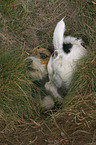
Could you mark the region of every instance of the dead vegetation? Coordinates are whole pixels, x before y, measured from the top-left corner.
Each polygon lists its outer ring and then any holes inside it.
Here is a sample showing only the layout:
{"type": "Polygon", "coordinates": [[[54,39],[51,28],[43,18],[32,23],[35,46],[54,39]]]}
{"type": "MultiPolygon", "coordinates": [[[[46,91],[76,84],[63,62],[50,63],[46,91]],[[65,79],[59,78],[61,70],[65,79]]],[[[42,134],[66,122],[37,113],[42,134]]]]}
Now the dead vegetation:
{"type": "Polygon", "coordinates": [[[96,42],[95,38],[96,36],[95,23],[96,5],[96,1],[85,0],[79,1],[81,0],[45,0],[47,1],[41,0],[12,0],[5,1],[0,2],[1,7],[0,10],[0,46],[1,44],[0,53],[0,107],[0,137],[1,145],[13,144],[20,145],[30,144],[39,145],[56,145],[96,145],[96,80],[95,82],[96,74],[96,52],[95,48],[96,42]],[[42,47],[53,49],[52,40],[53,31],[56,24],[60,19],[66,15],[65,23],[66,21],[66,35],[70,35],[75,36],[78,38],[82,38],[85,43],[83,44],[88,50],[88,56],[82,62],[78,67],[78,69],[71,84],[69,94],[64,98],[64,102],[60,108],[56,108],[43,112],[39,104],[40,99],[41,101],[40,91],[26,75],[26,64],[22,62],[28,55],[33,48],[44,46],[42,47]],[[39,95],[38,99],[35,98],[39,95]]]}

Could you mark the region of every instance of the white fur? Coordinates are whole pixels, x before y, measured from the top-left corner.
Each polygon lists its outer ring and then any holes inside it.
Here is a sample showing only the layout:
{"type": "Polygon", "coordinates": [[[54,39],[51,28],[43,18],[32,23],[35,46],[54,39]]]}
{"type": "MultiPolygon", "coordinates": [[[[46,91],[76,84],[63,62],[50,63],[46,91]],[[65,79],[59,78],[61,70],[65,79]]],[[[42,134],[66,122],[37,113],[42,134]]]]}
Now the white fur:
{"type": "Polygon", "coordinates": [[[32,76],[33,80],[37,80],[41,79],[47,75],[46,65],[41,63],[40,59],[36,57],[32,56],[31,57],[27,57],[26,61],[27,59],[27,61],[30,60],[28,61],[32,60],[32,64],[31,62],[30,66],[27,66],[33,69],[32,71],[29,71],[30,76],[32,76]]]}
{"type": "Polygon", "coordinates": [[[58,47],[60,52],[62,49],[63,39],[63,35],[65,31],[65,23],[63,22],[64,18],[59,22],[58,22],[54,31],[53,36],[53,41],[54,49],[57,50],[58,50],[58,47]]]}
{"type": "Polygon", "coordinates": [[[63,19],[59,22],[58,22],[54,31],[53,38],[54,49],[57,53],[57,57],[55,54],[55,51],[53,58],[51,55],[47,68],[49,76],[49,83],[48,81],[45,85],[46,90],[48,90],[54,97],[55,98],[61,98],[61,97],[58,93],[57,88],[61,88],[59,87],[64,86],[67,88],[68,88],[70,84],[74,73],[76,69],[77,63],[79,59],[86,55],[87,52],[85,48],[81,45],[82,41],[80,40],[78,40],[74,37],[69,36],[65,37],[63,36],[64,34],[65,28],[65,24],[63,20],[63,19]],[[70,52],[67,55],[63,50],[63,43],[68,44],[66,43],[71,43],[73,45],[70,52]]]}
{"type": "Polygon", "coordinates": [[[46,109],[50,109],[53,108],[55,103],[54,102],[51,96],[47,96],[42,100],[41,105],[42,107],[46,109]]]}

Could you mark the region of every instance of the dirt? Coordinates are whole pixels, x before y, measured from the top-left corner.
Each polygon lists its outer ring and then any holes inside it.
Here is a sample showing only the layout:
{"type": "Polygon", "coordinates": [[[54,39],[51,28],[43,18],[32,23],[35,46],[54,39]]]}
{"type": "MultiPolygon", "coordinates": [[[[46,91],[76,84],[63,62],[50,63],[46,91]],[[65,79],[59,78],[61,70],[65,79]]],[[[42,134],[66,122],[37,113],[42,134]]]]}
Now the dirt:
{"type": "MultiPolygon", "coordinates": [[[[26,124],[21,124],[16,126],[16,128],[9,128],[9,131],[8,128],[8,123],[5,128],[4,124],[2,124],[1,129],[2,130],[0,134],[0,145],[31,145],[29,144],[36,145],[88,145],[94,144],[95,145],[96,141],[96,130],[94,130],[96,126],[95,122],[94,124],[89,127],[88,126],[76,125],[75,121],[71,122],[73,121],[70,121],[70,116],[69,118],[67,114],[63,119],[57,119],[53,118],[53,120],[48,119],[48,114],[44,113],[46,114],[41,115],[42,119],[40,120],[45,120],[45,122],[39,124],[38,121],[33,123],[34,122],[26,122],[26,124]],[[47,120],[46,118],[47,115],[47,120]]],[[[73,120],[72,115],[71,118],[73,120]]]]}

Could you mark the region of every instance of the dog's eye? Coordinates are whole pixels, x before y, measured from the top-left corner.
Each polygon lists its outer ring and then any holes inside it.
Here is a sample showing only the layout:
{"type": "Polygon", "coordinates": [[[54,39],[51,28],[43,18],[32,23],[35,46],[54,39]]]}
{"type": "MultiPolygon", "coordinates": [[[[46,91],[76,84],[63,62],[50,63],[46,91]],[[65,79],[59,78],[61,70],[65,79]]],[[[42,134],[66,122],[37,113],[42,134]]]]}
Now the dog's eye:
{"type": "Polygon", "coordinates": [[[48,56],[46,54],[42,53],[40,53],[40,55],[42,59],[46,59],[48,56]]]}

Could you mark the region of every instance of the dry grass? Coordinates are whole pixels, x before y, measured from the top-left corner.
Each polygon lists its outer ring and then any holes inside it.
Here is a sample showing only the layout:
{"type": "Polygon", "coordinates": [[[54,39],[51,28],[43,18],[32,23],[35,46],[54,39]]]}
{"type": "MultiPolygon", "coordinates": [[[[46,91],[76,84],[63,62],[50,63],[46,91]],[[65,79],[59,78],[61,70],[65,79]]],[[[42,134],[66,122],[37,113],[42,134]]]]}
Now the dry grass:
{"type": "Polygon", "coordinates": [[[95,1],[83,0],[82,1],[78,0],[45,0],[47,1],[41,0],[9,0],[5,1],[0,2],[0,46],[1,44],[0,53],[0,95],[1,93],[0,102],[1,109],[0,112],[0,135],[1,145],[10,144],[18,144],[33,144],[38,145],[42,144],[59,145],[75,145],[88,144],[92,145],[96,143],[96,101],[96,70],[95,72],[96,64],[96,52],[95,47],[96,43],[95,36],[96,38],[95,21],[96,5],[95,1]],[[63,103],[60,109],[55,108],[54,110],[50,110],[43,112],[42,111],[39,105],[39,102],[42,96],[40,96],[40,91],[27,76],[26,73],[27,70],[26,65],[23,61],[28,55],[31,49],[40,46],[53,49],[52,41],[52,37],[55,25],[63,16],[66,16],[65,22],[66,24],[66,35],[70,35],[75,36],[78,38],[82,38],[85,43],[82,45],[86,46],[89,52],[87,57],[82,62],[74,76],[74,78],[70,87],[70,90],[63,103]]]}

